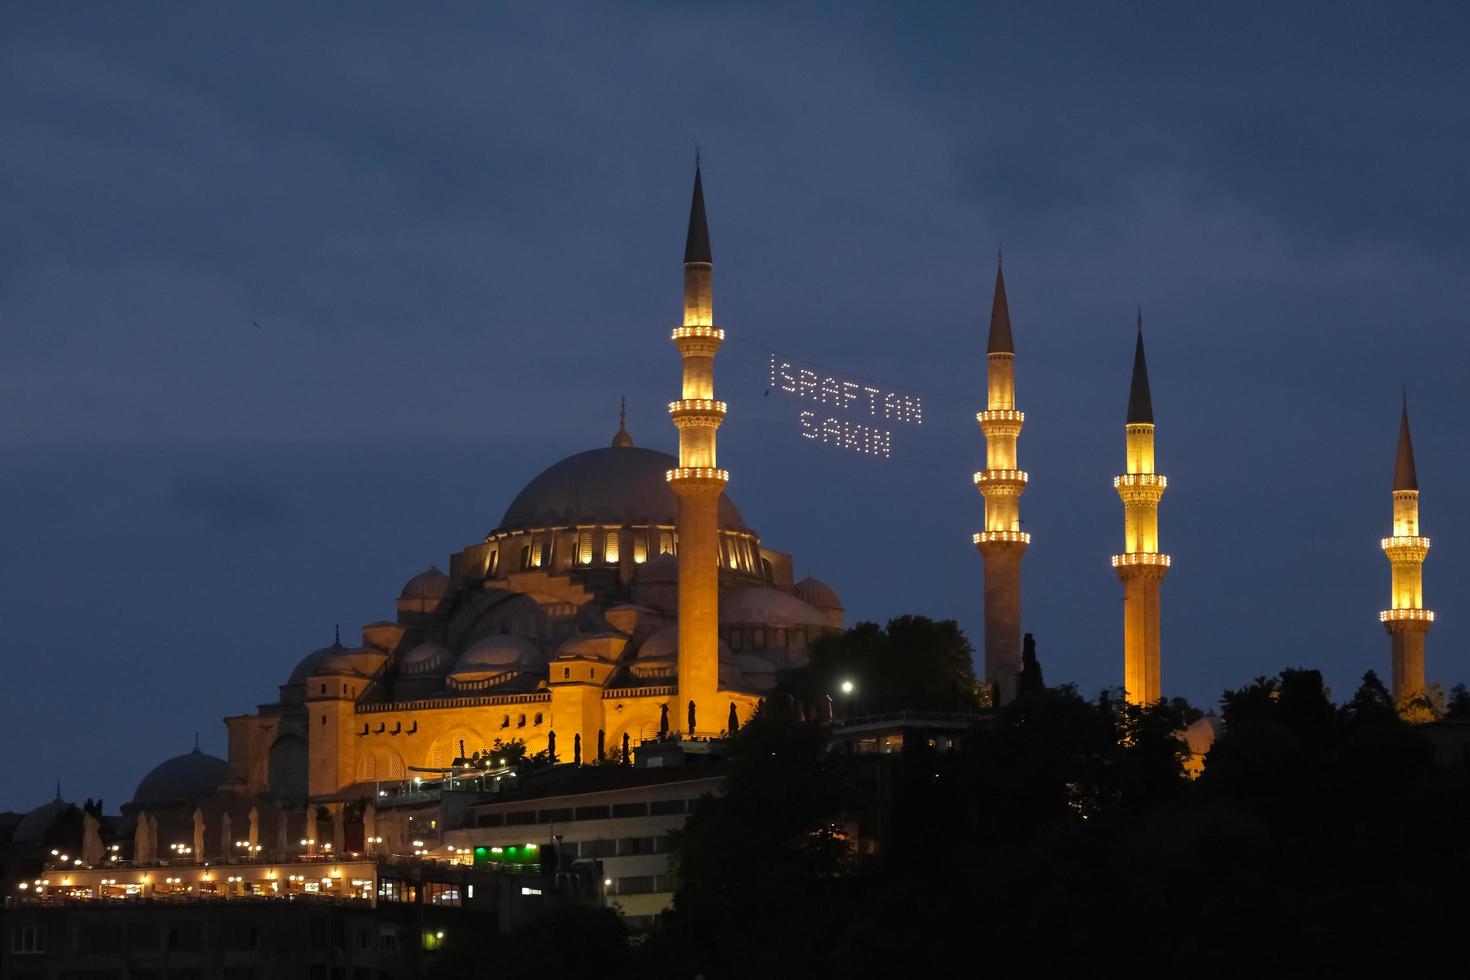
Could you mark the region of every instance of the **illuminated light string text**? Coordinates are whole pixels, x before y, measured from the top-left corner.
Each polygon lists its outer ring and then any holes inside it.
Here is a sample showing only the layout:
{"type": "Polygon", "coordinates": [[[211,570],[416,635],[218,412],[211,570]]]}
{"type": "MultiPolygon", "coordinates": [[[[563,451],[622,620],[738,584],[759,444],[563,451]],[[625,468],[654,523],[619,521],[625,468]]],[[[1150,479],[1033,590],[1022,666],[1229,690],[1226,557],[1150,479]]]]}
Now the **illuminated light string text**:
{"type": "Polygon", "coordinates": [[[824,411],[804,408],[798,412],[799,431],[803,438],[855,453],[887,459],[893,456],[893,424],[923,425],[923,401],[918,394],[874,385],[835,373],[799,366],[773,353],[770,358],[770,391],[778,391],[792,396],[801,402],[823,406],[824,411]]]}
{"type": "Polygon", "coordinates": [[[902,423],[920,425],[923,421],[922,399],[919,395],[891,389],[887,390],[842,377],[799,367],[772,354],[770,358],[770,387],[805,401],[810,401],[846,412],[865,413],[871,417],[902,423]]]}
{"type": "Polygon", "coordinates": [[[891,458],[892,434],[889,430],[833,417],[818,418],[815,412],[804,410],[799,413],[802,437],[867,455],[891,458]]]}

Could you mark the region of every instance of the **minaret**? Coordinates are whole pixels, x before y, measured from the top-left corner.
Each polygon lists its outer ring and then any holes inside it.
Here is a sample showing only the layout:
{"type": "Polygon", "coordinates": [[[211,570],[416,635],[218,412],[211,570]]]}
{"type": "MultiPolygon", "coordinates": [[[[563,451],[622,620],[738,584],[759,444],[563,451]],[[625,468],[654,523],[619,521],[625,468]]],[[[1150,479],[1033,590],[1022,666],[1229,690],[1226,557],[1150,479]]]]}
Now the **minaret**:
{"type": "Polygon", "coordinates": [[[1380,620],[1391,638],[1392,695],[1397,700],[1425,693],[1424,649],[1425,637],[1434,620],[1434,612],[1423,608],[1422,565],[1430,546],[1430,539],[1419,535],[1418,504],[1419,490],[1405,402],[1402,412],[1393,483],[1393,536],[1381,539],[1381,546],[1391,564],[1391,608],[1380,612],[1380,620]]]}
{"type": "Polygon", "coordinates": [[[1158,505],[1168,481],[1155,472],[1154,445],[1154,422],[1141,327],[1141,309],[1126,422],[1126,473],[1113,481],[1125,507],[1125,553],[1112,556],[1112,563],[1123,584],[1125,677],[1124,684],[1126,700],[1139,705],[1161,700],[1160,607],[1160,584],[1170,565],[1170,556],[1159,551],[1158,505]]]}
{"type": "Polygon", "coordinates": [[[985,681],[992,686],[1000,704],[1015,698],[1022,659],[1021,632],[1021,561],[1031,537],[1020,528],[1019,499],[1027,486],[1028,475],[1017,467],[1017,440],[1024,423],[1024,414],[1016,409],[1014,346],[1000,259],[999,255],[987,350],[988,393],[986,410],[976,414],[986,441],[986,468],[972,477],[985,502],[985,527],[972,538],[984,559],[984,647],[985,681]]]}
{"type": "Polygon", "coordinates": [[[678,534],[678,672],[679,708],[674,718],[691,720],[688,727],[718,732],[724,721],[717,705],[718,675],[718,502],[728,480],[727,471],[716,468],[716,433],[725,416],[726,403],[714,400],[713,360],[724,338],[724,331],[713,326],[711,288],[712,262],[699,165],[697,161],[684,263],[684,323],[671,336],[683,360],[682,397],[668,406],[679,433],[679,467],[667,472],[667,479],[679,499],[678,534]]]}

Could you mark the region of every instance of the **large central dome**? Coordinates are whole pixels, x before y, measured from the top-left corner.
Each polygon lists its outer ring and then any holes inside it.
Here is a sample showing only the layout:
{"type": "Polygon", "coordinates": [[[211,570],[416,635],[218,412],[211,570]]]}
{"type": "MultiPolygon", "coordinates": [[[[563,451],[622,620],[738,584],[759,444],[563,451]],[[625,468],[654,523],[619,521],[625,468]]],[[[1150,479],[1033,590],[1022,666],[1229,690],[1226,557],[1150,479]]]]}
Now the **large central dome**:
{"type": "MultiPolygon", "coordinates": [[[[553,465],[532,480],[515,498],[502,518],[499,531],[582,524],[643,525],[673,525],[677,523],[677,498],[666,481],[666,471],[679,465],[675,457],[658,451],[630,446],[615,446],[578,453],[553,465]]],[[[749,531],[727,495],[722,494],[719,506],[719,525],[722,530],[749,531]]]]}

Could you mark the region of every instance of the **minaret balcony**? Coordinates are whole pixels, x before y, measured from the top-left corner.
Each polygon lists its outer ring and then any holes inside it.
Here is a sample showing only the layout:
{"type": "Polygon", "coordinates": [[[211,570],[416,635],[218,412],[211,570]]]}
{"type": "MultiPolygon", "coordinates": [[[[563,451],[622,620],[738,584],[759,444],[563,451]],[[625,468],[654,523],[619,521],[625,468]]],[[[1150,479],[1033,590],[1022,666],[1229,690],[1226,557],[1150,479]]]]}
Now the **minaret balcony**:
{"type": "Polygon", "coordinates": [[[725,337],[725,330],[712,326],[694,325],[677,327],[672,332],[671,338],[682,356],[700,355],[712,356],[717,352],[725,337]]]}
{"type": "Polygon", "coordinates": [[[1426,624],[1434,622],[1435,614],[1432,610],[1401,608],[1381,611],[1379,617],[1381,623],[1414,622],[1426,624]]]}
{"type": "Polygon", "coordinates": [[[1019,435],[1023,427],[1025,413],[1015,410],[998,409],[978,412],[976,416],[984,435],[988,439],[999,437],[1015,437],[1019,435]]]}
{"type": "Polygon", "coordinates": [[[973,474],[973,481],[982,494],[1017,495],[1023,492],[1029,479],[1027,472],[1011,469],[980,470],[973,474]]]}
{"type": "Polygon", "coordinates": [[[719,494],[730,480],[728,470],[708,467],[679,467],[666,471],[666,480],[676,493],[697,494],[703,492],[719,494]]]}
{"type": "Polygon", "coordinates": [[[1167,486],[1167,480],[1163,475],[1155,474],[1134,473],[1114,477],[1114,486],[1124,504],[1157,504],[1167,486]]]}
{"type": "Polygon", "coordinates": [[[1421,536],[1395,536],[1381,539],[1380,546],[1392,564],[1417,564],[1423,562],[1430,547],[1430,538],[1421,536]]]}
{"type": "Polygon", "coordinates": [[[999,530],[978,532],[973,535],[973,543],[978,546],[995,543],[1004,543],[1029,545],[1031,537],[1028,532],[999,530]]]}
{"type": "Polygon", "coordinates": [[[1112,564],[1114,568],[1149,567],[1168,568],[1171,564],[1171,556],[1162,553],[1136,552],[1120,554],[1112,556],[1112,564]]]}
{"type": "Polygon", "coordinates": [[[718,428],[726,415],[727,402],[709,399],[683,399],[668,403],[668,409],[677,428],[695,427],[718,428]]]}

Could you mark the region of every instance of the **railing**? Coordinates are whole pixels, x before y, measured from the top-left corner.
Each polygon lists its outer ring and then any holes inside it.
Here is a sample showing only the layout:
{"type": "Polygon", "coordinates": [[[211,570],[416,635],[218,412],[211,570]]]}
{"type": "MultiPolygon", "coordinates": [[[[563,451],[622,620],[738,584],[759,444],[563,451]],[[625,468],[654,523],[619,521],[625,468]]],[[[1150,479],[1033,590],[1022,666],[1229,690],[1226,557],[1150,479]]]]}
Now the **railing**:
{"type": "Polygon", "coordinates": [[[416,711],[443,708],[540,703],[550,703],[551,693],[540,692],[536,693],[456,697],[356,704],[354,710],[358,714],[365,714],[401,711],[416,711]]]}

